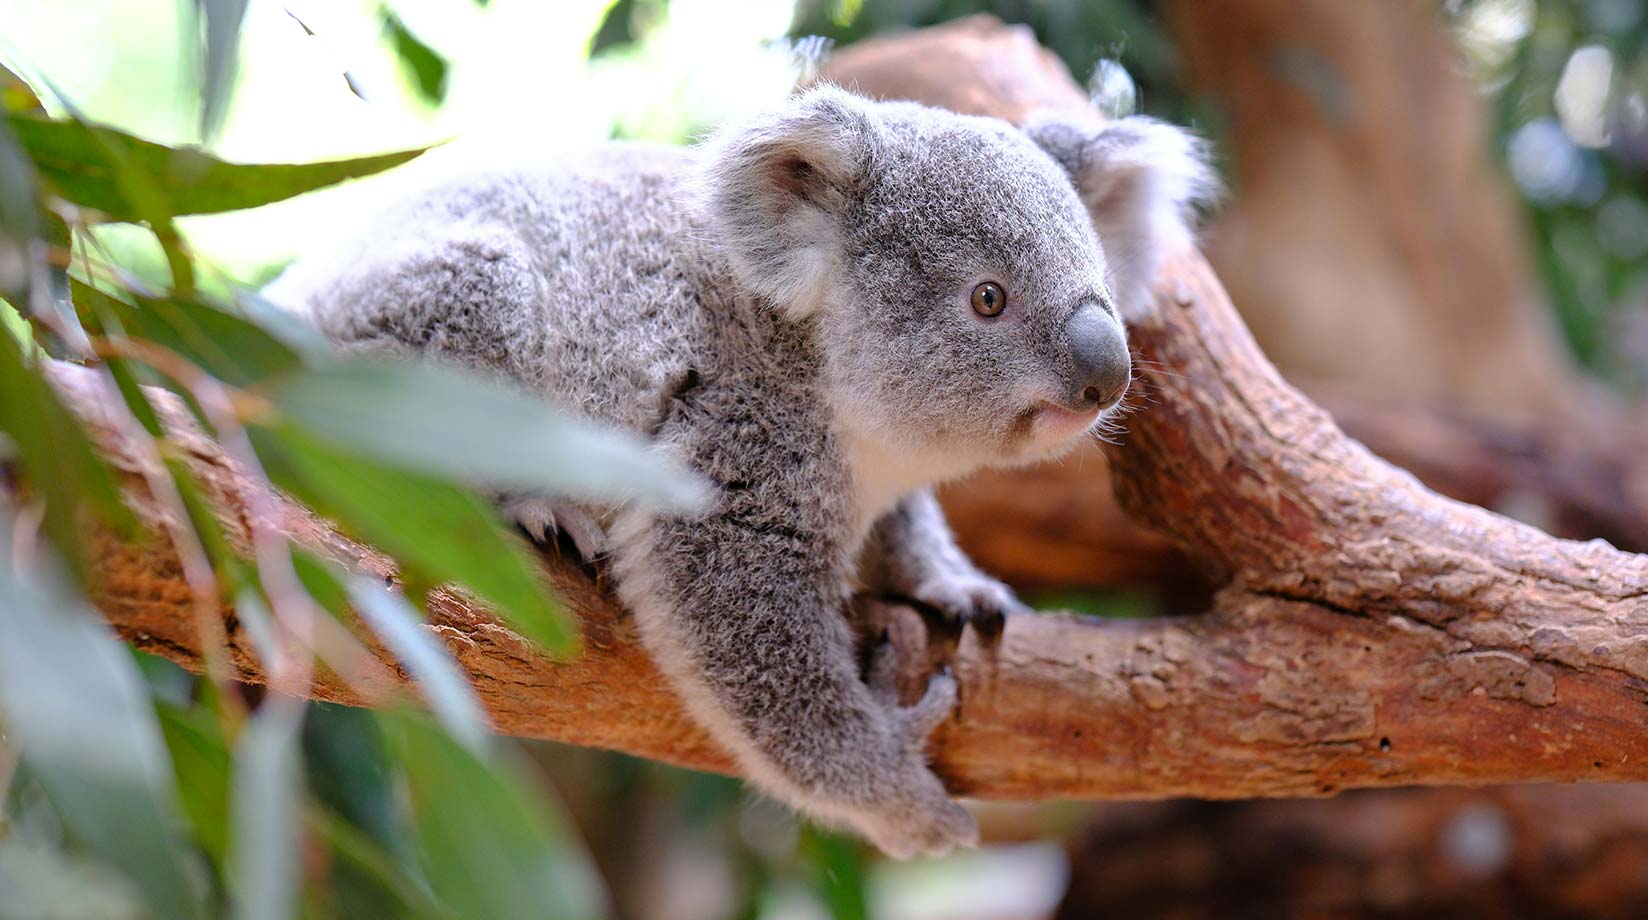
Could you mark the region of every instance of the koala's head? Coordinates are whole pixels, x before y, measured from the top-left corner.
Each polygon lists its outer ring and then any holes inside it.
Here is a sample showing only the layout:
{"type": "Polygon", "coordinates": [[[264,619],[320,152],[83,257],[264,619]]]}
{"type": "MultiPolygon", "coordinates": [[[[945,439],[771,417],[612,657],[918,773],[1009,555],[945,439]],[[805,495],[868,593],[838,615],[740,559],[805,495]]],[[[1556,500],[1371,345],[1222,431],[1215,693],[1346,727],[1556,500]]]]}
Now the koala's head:
{"type": "Polygon", "coordinates": [[[1106,263],[1107,249],[1150,263],[1165,222],[1180,227],[1191,195],[1154,176],[1163,167],[1129,155],[1170,133],[1184,153],[1180,168],[1206,171],[1187,136],[1168,126],[1136,119],[1081,127],[1053,123],[1023,132],[999,120],[962,116],[909,103],[872,102],[826,86],[797,95],[784,109],[719,137],[709,153],[705,187],[712,220],[742,287],[798,320],[815,324],[824,358],[827,394],[838,414],[859,431],[898,448],[970,457],[981,463],[1023,462],[1067,449],[1120,401],[1130,380],[1130,358],[1115,294],[1137,295],[1129,265],[1106,263]]]}

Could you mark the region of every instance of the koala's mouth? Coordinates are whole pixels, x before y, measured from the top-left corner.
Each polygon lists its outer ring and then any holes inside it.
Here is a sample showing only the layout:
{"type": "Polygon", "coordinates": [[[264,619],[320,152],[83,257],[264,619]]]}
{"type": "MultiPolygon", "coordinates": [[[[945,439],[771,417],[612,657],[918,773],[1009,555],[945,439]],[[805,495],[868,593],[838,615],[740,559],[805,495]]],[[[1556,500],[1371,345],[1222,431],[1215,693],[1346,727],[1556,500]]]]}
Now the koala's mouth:
{"type": "Polygon", "coordinates": [[[1039,399],[1021,414],[1015,425],[1016,433],[1031,443],[1044,444],[1057,444],[1075,439],[1093,427],[1108,408],[1104,407],[1075,410],[1039,399]]]}

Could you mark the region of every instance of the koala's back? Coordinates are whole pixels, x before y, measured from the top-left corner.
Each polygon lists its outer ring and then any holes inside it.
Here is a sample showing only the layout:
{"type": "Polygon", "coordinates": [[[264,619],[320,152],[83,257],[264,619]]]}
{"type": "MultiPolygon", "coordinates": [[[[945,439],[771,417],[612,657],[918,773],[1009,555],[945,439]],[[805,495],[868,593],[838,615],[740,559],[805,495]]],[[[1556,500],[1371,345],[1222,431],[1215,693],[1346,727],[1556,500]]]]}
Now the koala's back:
{"type": "Polygon", "coordinates": [[[329,338],[352,350],[415,353],[504,375],[587,417],[645,433],[657,422],[662,400],[695,363],[715,330],[710,314],[711,269],[681,191],[681,179],[693,163],[691,151],[633,145],[613,145],[527,170],[481,173],[445,182],[382,214],[362,237],[338,252],[298,263],[267,289],[271,300],[309,315],[329,338]]]}

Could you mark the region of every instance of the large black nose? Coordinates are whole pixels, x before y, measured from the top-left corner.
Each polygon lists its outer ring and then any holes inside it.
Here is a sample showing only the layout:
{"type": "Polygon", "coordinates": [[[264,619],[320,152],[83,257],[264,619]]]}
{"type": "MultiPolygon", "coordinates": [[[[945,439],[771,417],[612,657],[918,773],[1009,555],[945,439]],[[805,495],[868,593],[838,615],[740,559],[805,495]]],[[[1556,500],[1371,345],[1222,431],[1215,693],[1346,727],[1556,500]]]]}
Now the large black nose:
{"type": "Polygon", "coordinates": [[[1073,362],[1073,372],[1070,382],[1072,405],[1084,407],[1108,407],[1120,401],[1130,381],[1131,369],[1129,351],[1124,330],[1113,316],[1096,303],[1089,302],[1081,306],[1066,323],[1066,338],[1073,362]]]}

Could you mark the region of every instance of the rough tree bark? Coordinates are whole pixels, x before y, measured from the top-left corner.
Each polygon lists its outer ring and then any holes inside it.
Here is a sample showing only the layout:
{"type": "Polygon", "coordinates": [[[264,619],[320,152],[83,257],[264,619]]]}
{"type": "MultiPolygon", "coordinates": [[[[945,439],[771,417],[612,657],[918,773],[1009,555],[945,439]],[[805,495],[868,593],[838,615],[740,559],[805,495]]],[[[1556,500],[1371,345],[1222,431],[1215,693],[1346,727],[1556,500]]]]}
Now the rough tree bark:
{"type": "MultiPolygon", "coordinates": [[[[1323,412],[1282,381],[1260,352],[1201,256],[1187,251],[1173,259],[1153,303],[1136,305],[1129,319],[1143,374],[1139,407],[1128,419],[1125,446],[1107,454],[1123,508],[1173,541],[1221,586],[1206,615],[1111,623],[1052,613],[1012,617],[998,643],[982,645],[970,634],[953,653],[963,696],[958,714],[934,739],[935,766],[958,794],[1007,798],[1313,795],[1351,786],[1647,778],[1648,560],[1598,543],[1574,544],[1433,494],[1343,435],[1323,412]]],[[[687,766],[726,770],[730,761],[682,713],[637,645],[629,618],[576,566],[550,557],[546,569],[583,623],[586,651],[573,663],[549,663],[460,592],[435,592],[432,625],[468,672],[500,731],[620,750],[687,766]]],[[[1092,114],[1066,73],[1022,31],[969,20],[842,52],[829,71],[872,92],[910,96],[1010,118],[1050,103],[1092,114]],[[905,82],[896,92],[877,80],[888,73],[905,82]],[[941,71],[909,66],[920,61],[943,63],[941,71]]],[[[140,647],[199,668],[199,648],[176,560],[161,541],[124,546],[103,544],[101,608],[118,631],[140,647]]],[[[180,427],[176,438],[233,531],[240,529],[246,483],[209,441],[180,427]]],[[[383,556],[342,538],[304,509],[285,503],[281,525],[300,544],[377,576],[390,574],[383,556]]],[[[107,453],[129,470],[139,461],[99,413],[112,398],[74,368],[55,375],[71,403],[92,422],[107,453]]],[[[323,674],[314,697],[375,704],[385,686],[350,686],[323,674]]],[[[911,670],[921,666],[923,631],[908,611],[891,611],[911,670]]],[[[245,680],[264,679],[230,611],[225,610],[235,665],[245,680]]],[[[161,515],[132,476],[130,494],[145,519],[161,515]]],[[[996,528],[1010,539],[1016,519],[1003,515],[996,528]]]]}

